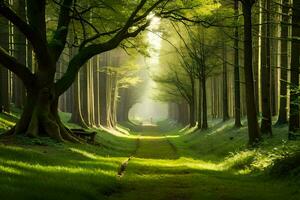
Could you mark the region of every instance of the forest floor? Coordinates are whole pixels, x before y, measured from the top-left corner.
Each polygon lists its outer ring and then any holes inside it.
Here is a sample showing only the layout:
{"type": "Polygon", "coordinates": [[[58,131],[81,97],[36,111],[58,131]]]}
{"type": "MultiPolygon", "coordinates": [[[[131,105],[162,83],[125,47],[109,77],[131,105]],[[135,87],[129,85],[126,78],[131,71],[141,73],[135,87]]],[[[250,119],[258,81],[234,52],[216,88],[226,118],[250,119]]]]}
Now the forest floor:
{"type": "MultiPolygon", "coordinates": [[[[246,128],[238,129],[232,129],[233,122],[217,123],[213,128],[204,132],[187,133],[176,130],[170,132],[158,127],[140,127],[139,131],[132,132],[129,136],[120,137],[101,131],[97,136],[97,141],[101,144],[96,146],[92,145],[62,144],[46,139],[31,139],[19,137],[12,141],[0,141],[0,199],[106,199],[111,200],[115,199],[126,200],[201,200],[218,199],[222,200],[245,199],[283,199],[296,200],[300,199],[299,176],[290,176],[283,178],[274,177],[269,175],[268,170],[271,165],[284,154],[299,150],[300,142],[286,142],[286,127],[276,128],[274,137],[266,139],[264,143],[257,149],[248,149],[246,145],[247,139],[246,128]]],[[[0,116],[0,124],[13,123],[8,119],[0,116]]]]}

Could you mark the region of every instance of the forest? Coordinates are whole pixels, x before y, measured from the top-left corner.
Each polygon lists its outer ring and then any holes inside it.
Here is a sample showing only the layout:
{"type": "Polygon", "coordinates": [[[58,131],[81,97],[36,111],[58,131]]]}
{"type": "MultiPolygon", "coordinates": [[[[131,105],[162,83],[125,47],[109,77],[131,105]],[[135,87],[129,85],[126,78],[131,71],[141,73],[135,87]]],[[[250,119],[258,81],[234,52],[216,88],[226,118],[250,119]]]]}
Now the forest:
{"type": "Polygon", "coordinates": [[[121,200],[267,200],[300,200],[300,0],[0,0],[0,199],[45,199],[90,200],[94,199],[121,200]]]}

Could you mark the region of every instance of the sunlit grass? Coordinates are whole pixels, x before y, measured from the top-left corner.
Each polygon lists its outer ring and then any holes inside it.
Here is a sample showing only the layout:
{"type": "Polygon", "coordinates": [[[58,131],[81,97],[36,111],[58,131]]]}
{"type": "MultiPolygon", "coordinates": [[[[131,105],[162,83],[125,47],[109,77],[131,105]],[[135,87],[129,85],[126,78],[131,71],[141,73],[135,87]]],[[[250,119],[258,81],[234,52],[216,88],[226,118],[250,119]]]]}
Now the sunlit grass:
{"type": "Polygon", "coordinates": [[[59,144],[43,139],[37,145],[26,138],[19,138],[25,143],[6,145],[0,145],[0,199],[82,199],[155,200],[192,199],[196,200],[203,199],[273,199],[299,199],[300,194],[296,183],[291,180],[277,180],[267,175],[268,169],[273,165],[275,160],[283,158],[287,154],[291,153],[299,149],[299,142],[290,142],[284,141],[286,134],[286,127],[274,129],[274,137],[265,139],[259,148],[253,149],[247,147],[247,139],[246,128],[238,129],[233,129],[233,120],[223,124],[216,121],[214,127],[206,131],[194,132],[180,132],[178,127],[174,126],[174,130],[165,132],[165,128],[157,127],[146,127],[146,131],[137,131],[131,135],[119,137],[103,131],[99,132],[96,139],[100,146],[69,144],[59,144]],[[121,178],[117,176],[120,166],[130,156],[132,156],[121,178]]]}

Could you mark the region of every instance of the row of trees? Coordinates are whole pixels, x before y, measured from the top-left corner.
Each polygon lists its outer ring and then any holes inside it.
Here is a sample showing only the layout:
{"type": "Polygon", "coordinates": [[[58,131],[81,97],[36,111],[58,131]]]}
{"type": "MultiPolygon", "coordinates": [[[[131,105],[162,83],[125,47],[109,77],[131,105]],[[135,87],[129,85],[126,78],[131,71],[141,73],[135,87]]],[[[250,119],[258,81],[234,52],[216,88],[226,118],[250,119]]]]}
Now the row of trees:
{"type": "Polygon", "coordinates": [[[172,25],[180,41],[175,45],[171,42],[175,50],[175,62],[166,64],[166,73],[155,78],[160,85],[161,99],[167,101],[171,98],[179,101],[183,101],[189,105],[189,125],[194,126],[198,120],[198,128],[207,129],[207,110],[211,110],[211,117],[215,117],[214,111],[219,110],[219,104],[222,108],[221,116],[225,122],[229,117],[229,110],[234,110],[235,127],[241,127],[241,117],[246,114],[248,123],[249,140],[250,144],[254,144],[260,140],[262,134],[272,135],[272,117],[278,115],[276,125],[283,125],[289,123],[290,137],[299,127],[299,108],[298,104],[299,70],[299,63],[298,18],[299,3],[295,1],[291,2],[287,1],[268,0],[252,1],[235,1],[223,1],[221,6],[214,10],[210,16],[214,16],[213,20],[209,17],[202,16],[202,20],[196,20],[187,19],[182,16],[178,17],[184,22],[185,26],[172,25]],[[211,86],[211,80],[219,79],[221,89],[211,86]],[[221,104],[212,103],[217,94],[222,97],[221,104]],[[230,93],[234,87],[234,103],[230,103],[232,95],[230,93]],[[206,104],[207,99],[211,99],[211,105],[206,104]],[[259,128],[259,118],[261,118],[261,123],[259,128]],[[247,113],[243,110],[246,105],[247,113]],[[208,87],[212,89],[207,91],[208,87]]]}
{"type": "MultiPolygon", "coordinates": [[[[95,56],[89,60],[78,74],[76,79],[73,84],[61,97],[58,103],[58,109],[63,112],[67,112],[72,114],[70,122],[78,124],[85,128],[92,127],[100,127],[115,128],[118,120],[119,122],[128,121],[128,112],[132,105],[138,100],[138,96],[132,92],[134,86],[140,82],[137,73],[139,66],[130,63],[130,57],[120,48],[95,56]]],[[[37,64],[34,54],[30,45],[14,25],[9,23],[3,16],[1,20],[2,27],[1,32],[2,46],[4,46],[11,56],[15,56],[18,60],[24,64],[29,65],[33,72],[36,70],[37,64]]],[[[25,88],[21,80],[15,75],[2,66],[1,68],[1,78],[0,103],[1,113],[11,113],[12,103],[14,108],[23,109],[25,105],[26,93],[25,88]]],[[[67,64],[74,55],[78,48],[70,45],[63,52],[57,63],[57,71],[55,76],[55,80],[59,80],[66,71],[67,64]]],[[[20,4],[16,0],[12,5],[20,12],[25,12],[25,7],[24,2],[20,4]]]]}
{"type": "Polygon", "coordinates": [[[135,102],[137,94],[134,89],[128,89],[123,81],[127,74],[130,78],[124,82],[133,82],[132,69],[124,67],[124,55],[119,50],[111,51],[119,46],[126,48],[135,48],[142,52],[143,40],[139,36],[149,25],[153,14],[165,20],[160,27],[168,32],[166,43],[173,48],[173,53],[160,60],[164,68],[162,73],[153,77],[159,84],[160,93],[157,95],[160,100],[169,101],[173,111],[172,118],[177,118],[183,123],[189,122],[192,127],[198,122],[198,128],[204,129],[208,127],[207,119],[210,113],[212,117],[222,117],[224,121],[234,116],[236,128],[241,126],[241,116],[247,114],[249,141],[251,145],[260,140],[262,133],[272,135],[272,117],[279,111],[278,125],[287,123],[288,119],[290,132],[296,132],[299,127],[298,87],[299,83],[299,18],[298,13],[300,3],[276,0],[224,0],[220,2],[210,1],[179,1],[157,0],[124,1],[92,0],[86,1],[60,0],[20,0],[10,1],[0,0],[1,32],[0,62],[1,66],[1,110],[9,111],[9,99],[19,107],[23,107],[23,113],[19,122],[9,133],[14,134],[24,134],[35,137],[42,133],[60,141],[64,140],[79,141],[63,124],[58,116],[58,107],[64,111],[72,112],[72,120],[84,126],[97,126],[102,125],[112,127],[116,125],[117,119],[127,120],[127,112],[135,102]],[[261,112],[261,128],[257,121],[261,112]],[[180,116],[178,110],[190,116],[180,116]],[[121,112],[118,114],[117,103],[121,112]]]}
{"type": "MultiPolygon", "coordinates": [[[[153,1],[142,0],[137,2],[127,1],[99,1],[95,0],[85,1],[61,0],[63,1],[30,0],[24,1],[18,0],[17,3],[23,3],[23,8],[25,8],[25,16],[21,16],[20,11],[14,8],[12,2],[0,0],[0,14],[2,19],[13,25],[22,35],[28,41],[34,52],[36,63],[34,70],[21,60],[3,48],[0,49],[0,62],[3,67],[11,71],[22,81],[26,91],[26,99],[21,117],[16,126],[7,134],[24,134],[34,137],[44,134],[49,136],[59,141],[67,140],[79,142],[79,139],[61,122],[58,111],[58,107],[59,97],[68,90],[77,78],[79,70],[84,66],[88,65],[89,60],[98,55],[114,49],[120,45],[129,46],[133,41],[128,39],[137,37],[149,24],[150,19],[148,17],[151,12],[161,12],[173,7],[177,2],[171,3],[164,0],[153,1]],[[57,64],[61,58],[63,53],[68,45],[76,48],[69,60],[64,65],[65,72],[56,80],[59,68],[57,64]]],[[[109,80],[105,82],[110,84],[108,92],[102,92],[99,96],[103,96],[108,93],[114,93],[105,98],[107,99],[116,97],[114,75],[109,80]]],[[[86,97],[87,106],[91,106],[86,115],[88,125],[94,123],[93,114],[91,113],[93,98],[86,97]]],[[[89,90],[93,90],[93,81],[88,80],[86,83],[89,90]]],[[[114,109],[115,105],[107,106],[111,101],[105,103],[107,108],[114,109]]],[[[86,68],[87,74],[92,74],[91,68],[86,68]]],[[[116,120],[109,119],[110,123],[114,124],[116,120]]],[[[9,42],[9,37],[4,40],[9,42]]],[[[116,118],[115,115],[109,118],[116,118]]],[[[84,69],[82,74],[85,74],[84,69]]],[[[99,81],[104,81],[105,78],[99,81]]],[[[102,111],[105,110],[102,106],[102,111]]]]}

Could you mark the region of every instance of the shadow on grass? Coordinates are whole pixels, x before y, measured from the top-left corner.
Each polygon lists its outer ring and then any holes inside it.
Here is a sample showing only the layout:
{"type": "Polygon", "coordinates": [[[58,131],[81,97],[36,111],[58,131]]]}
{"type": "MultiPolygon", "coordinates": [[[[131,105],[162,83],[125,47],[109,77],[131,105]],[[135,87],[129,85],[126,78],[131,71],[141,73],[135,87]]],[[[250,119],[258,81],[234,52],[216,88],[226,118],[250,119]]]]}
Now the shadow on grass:
{"type": "Polygon", "coordinates": [[[42,147],[37,149],[26,149],[26,147],[0,146],[0,199],[105,199],[107,194],[119,187],[119,184],[116,178],[116,174],[119,166],[123,158],[107,158],[95,155],[95,158],[85,156],[92,153],[80,150],[81,154],[75,151],[61,150],[55,150],[42,147]]]}

